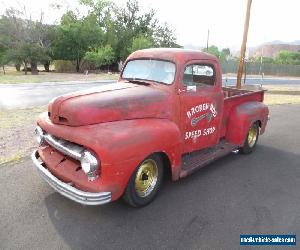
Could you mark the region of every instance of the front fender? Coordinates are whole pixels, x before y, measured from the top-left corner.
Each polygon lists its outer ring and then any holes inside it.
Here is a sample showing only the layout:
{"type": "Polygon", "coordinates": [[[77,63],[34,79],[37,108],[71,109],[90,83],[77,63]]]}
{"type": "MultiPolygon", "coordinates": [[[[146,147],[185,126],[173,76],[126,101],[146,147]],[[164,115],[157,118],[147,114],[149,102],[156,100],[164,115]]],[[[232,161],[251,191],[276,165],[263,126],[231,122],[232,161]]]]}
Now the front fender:
{"type": "Polygon", "coordinates": [[[107,123],[108,124],[99,125],[97,134],[98,146],[97,153],[100,157],[103,174],[112,179],[116,180],[119,186],[119,192],[115,193],[116,197],[119,197],[123,192],[132,174],[140,163],[148,156],[156,152],[162,152],[166,154],[170,162],[173,181],[174,180],[178,179],[180,170],[182,145],[180,131],[176,124],[166,119],[137,119],[135,120],[129,120],[107,123]]]}
{"type": "Polygon", "coordinates": [[[150,154],[154,152],[164,152],[168,155],[171,162],[173,161],[176,151],[181,149],[181,138],[179,129],[176,124],[166,119],[138,119],[134,120],[128,120],[108,123],[103,126],[99,126],[97,134],[100,155],[102,160],[102,164],[111,165],[117,163],[129,161],[136,158],[143,159],[150,154]]]}
{"type": "Polygon", "coordinates": [[[53,124],[45,112],[39,118],[37,122],[40,126],[50,134],[64,139],[84,146],[93,150],[101,158],[101,165],[110,165],[134,159],[140,156],[146,157],[149,153],[158,151],[167,152],[170,160],[172,159],[174,154],[172,151],[181,150],[181,136],[180,131],[175,123],[167,119],[155,119],[151,118],[143,119],[125,120],[75,127],[70,126],[53,124]]]}
{"type": "Polygon", "coordinates": [[[124,190],[131,175],[140,162],[146,157],[155,152],[164,152],[168,157],[172,170],[172,176],[173,180],[178,179],[179,174],[182,148],[181,135],[179,129],[176,124],[169,120],[165,119],[141,119],[117,121],[85,126],[75,127],[53,124],[45,112],[38,120],[39,125],[50,134],[81,145],[94,151],[100,160],[101,164],[101,175],[102,183],[110,183],[106,185],[112,190],[113,200],[119,197],[124,190]]]}
{"type": "Polygon", "coordinates": [[[267,106],[261,102],[247,102],[233,108],[229,115],[229,119],[226,132],[225,138],[228,142],[239,145],[243,145],[250,126],[253,122],[259,121],[260,123],[261,131],[260,129],[261,134],[264,133],[265,128],[267,123],[269,111],[267,106]]]}

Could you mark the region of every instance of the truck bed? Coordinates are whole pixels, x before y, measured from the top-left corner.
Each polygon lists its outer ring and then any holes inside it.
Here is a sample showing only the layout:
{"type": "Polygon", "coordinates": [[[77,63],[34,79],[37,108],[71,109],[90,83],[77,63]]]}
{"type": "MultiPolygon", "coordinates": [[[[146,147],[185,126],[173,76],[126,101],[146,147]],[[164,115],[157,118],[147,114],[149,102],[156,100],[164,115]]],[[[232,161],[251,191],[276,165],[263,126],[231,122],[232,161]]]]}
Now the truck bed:
{"type": "Polygon", "coordinates": [[[253,86],[249,85],[251,86],[246,88],[240,89],[239,89],[231,87],[222,87],[222,88],[224,95],[225,100],[228,99],[235,97],[234,98],[247,95],[252,95],[253,93],[265,91],[259,87],[258,87],[254,85],[253,86]]]}
{"type": "Polygon", "coordinates": [[[225,87],[222,88],[224,96],[223,118],[221,133],[221,137],[225,135],[226,131],[228,118],[230,113],[232,109],[239,105],[243,103],[250,102],[263,102],[264,98],[264,94],[265,90],[261,88],[258,88],[254,86],[253,86],[248,89],[240,89],[225,87]]]}

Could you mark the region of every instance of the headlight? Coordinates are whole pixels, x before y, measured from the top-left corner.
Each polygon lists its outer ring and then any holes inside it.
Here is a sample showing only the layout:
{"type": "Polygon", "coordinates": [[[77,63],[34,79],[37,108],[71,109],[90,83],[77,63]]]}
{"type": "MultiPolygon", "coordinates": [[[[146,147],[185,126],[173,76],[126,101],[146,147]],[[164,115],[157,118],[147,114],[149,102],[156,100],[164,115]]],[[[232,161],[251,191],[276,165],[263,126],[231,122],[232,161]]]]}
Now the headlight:
{"type": "Polygon", "coordinates": [[[86,150],[82,153],[82,154],[80,162],[81,162],[81,166],[83,170],[86,174],[88,176],[88,180],[91,181],[95,180],[98,176],[99,172],[99,166],[97,158],[90,152],[86,150]]]}
{"type": "Polygon", "coordinates": [[[38,126],[37,126],[35,130],[35,133],[37,141],[39,144],[39,145],[43,144],[44,140],[44,133],[42,129],[38,126]]]}

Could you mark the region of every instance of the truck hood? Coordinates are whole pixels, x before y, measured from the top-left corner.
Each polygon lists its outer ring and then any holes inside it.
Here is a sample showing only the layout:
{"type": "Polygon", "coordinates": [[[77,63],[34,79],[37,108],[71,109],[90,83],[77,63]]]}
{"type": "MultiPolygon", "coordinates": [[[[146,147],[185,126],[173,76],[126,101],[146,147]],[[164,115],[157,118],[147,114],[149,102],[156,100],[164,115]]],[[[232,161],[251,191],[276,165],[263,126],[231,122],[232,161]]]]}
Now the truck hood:
{"type": "Polygon", "coordinates": [[[150,85],[146,86],[129,83],[119,82],[120,83],[110,84],[82,91],[75,92],[58,97],[50,102],[48,108],[48,115],[52,122],[56,124],[62,124],[70,126],[81,126],[128,119],[151,118],[170,118],[172,108],[171,95],[167,92],[150,85]]]}

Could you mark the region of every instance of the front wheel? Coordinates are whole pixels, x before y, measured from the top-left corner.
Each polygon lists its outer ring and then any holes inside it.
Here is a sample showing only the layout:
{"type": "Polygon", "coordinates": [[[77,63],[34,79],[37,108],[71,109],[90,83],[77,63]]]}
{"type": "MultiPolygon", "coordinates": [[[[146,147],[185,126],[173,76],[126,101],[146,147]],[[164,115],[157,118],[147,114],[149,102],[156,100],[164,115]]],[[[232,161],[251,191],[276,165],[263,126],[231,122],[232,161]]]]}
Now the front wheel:
{"type": "Polygon", "coordinates": [[[243,147],[240,149],[243,154],[248,154],[252,152],[254,150],[258,140],[259,134],[259,127],[258,122],[256,122],[252,124],[248,131],[247,136],[244,143],[243,147]]]}
{"type": "Polygon", "coordinates": [[[124,200],[130,205],[135,207],[139,207],[144,206],[151,202],[155,197],[161,185],[163,177],[163,164],[162,160],[160,156],[155,154],[146,158],[137,168],[131,177],[128,184],[125,192],[123,196],[124,200]]]}

